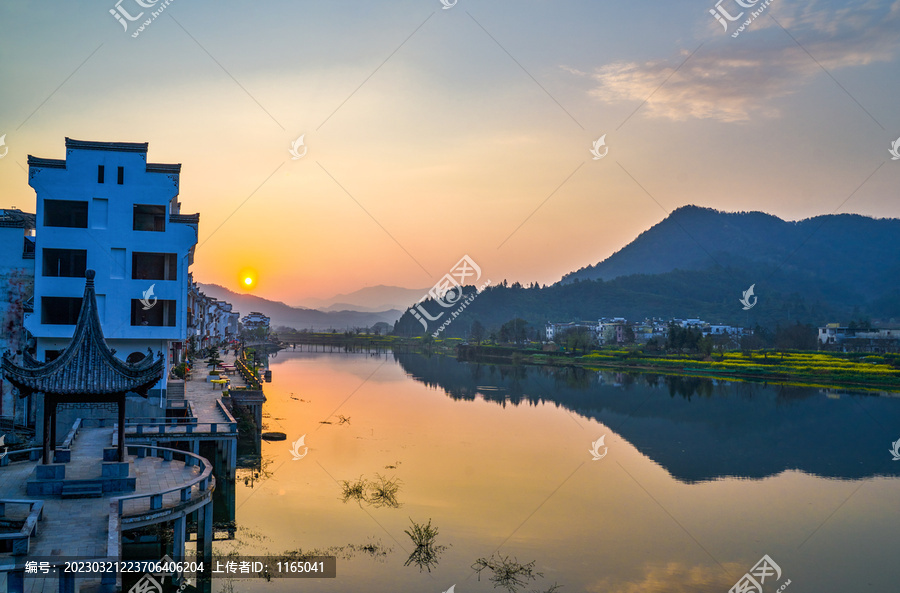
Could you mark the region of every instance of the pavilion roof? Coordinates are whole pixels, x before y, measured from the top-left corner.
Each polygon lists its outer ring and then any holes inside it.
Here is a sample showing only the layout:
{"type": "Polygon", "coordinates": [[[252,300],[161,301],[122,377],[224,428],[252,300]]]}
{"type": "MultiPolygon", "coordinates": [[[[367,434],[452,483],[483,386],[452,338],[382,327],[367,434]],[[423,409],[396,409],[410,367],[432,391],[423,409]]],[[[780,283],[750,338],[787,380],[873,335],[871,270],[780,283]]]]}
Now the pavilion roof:
{"type": "Polygon", "coordinates": [[[146,397],[147,391],[163,377],[164,361],[160,352],[155,361],[152,352],[138,363],[131,364],[118,359],[106,343],[100,323],[93,281],[95,272],[87,269],[85,290],[80,313],[71,342],[59,356],[50,362],[40,363],[29,356],[23,356],[23,365],[16,364],[8,351],[4,353],[2,360],[2,371],[7,380],[18,388],[22,397],[35,392],[64,396],[92,396],[113,395],[134,392],[146,397]]]}

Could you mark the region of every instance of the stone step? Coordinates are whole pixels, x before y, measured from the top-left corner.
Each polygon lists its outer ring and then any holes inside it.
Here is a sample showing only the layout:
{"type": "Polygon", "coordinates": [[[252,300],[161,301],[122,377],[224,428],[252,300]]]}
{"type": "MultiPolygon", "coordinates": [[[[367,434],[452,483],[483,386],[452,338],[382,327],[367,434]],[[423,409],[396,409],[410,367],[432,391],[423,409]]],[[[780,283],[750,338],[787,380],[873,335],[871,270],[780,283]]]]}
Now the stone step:
{"type": "Polygon", "coordinates": [[[185,395],[185,391],[184,382],[180,381],[169,381],[167,384],[167,398],[171,400],[183,400],[185,395]]]}
{"type": "Polygon", "coordinates": [[[64,484],[62,488],[61,498],[65,499],[70,498],[97,498],[102,497],[102,485],[98,483],[94,484],[64,484]]]}

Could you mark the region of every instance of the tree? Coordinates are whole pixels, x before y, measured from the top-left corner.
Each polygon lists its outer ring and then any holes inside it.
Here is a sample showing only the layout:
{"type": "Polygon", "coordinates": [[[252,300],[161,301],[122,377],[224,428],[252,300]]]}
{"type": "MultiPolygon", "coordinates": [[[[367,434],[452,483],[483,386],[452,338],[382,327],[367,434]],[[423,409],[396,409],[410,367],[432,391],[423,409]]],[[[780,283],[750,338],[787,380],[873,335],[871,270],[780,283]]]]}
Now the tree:
{"type": "Polygon", "coordinates": [[[574,353],[580,348],[582,353],[586,353],[588,348],[594,344],[589,329],[585,327],[574,327],[566,330],[562,337],[562,342],[568,350],[574,353]]]}
{"type": "Polygon", "coordinates": [[[479,320],[475,320],[472,324],[470,331],[470,339],[479,345],[484,340],[485,334],[485,329],[479,320]]]}
{"type": "Polygon", "coordinates": [[[521,344],[525,342],[527,334],[526,329],[528,322],[521,318],[516,318],[503,324],[500,329],[500,342],[514,342],[517,344],[521,344]]]}

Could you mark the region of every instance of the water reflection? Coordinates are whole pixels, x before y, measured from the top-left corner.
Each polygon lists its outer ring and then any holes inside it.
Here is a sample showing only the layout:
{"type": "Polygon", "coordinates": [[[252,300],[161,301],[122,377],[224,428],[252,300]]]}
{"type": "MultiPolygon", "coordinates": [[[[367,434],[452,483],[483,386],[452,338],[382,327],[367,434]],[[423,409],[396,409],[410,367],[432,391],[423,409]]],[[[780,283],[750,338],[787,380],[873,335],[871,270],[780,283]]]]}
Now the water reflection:
{"type": "Polygon", "coordinates": [[[704,377],[594,371],[578,367],[549,368],[522,365],[507,366],[461,362],[446,357],[399,354],[394,356],[409,376],[427,385],[443,389],[452,399],[470,401],[478,397],[502,406],[553,403],[577,415],[600,422],[624,438],[682,482],[691,483],[729,476],[759,479],[793,469],[822,477],[850,479],[900,475],[900,464],[891,464],[891,457],[885,454],[900,422],[900,399],[884,394],[717,380],[704,377]]]}

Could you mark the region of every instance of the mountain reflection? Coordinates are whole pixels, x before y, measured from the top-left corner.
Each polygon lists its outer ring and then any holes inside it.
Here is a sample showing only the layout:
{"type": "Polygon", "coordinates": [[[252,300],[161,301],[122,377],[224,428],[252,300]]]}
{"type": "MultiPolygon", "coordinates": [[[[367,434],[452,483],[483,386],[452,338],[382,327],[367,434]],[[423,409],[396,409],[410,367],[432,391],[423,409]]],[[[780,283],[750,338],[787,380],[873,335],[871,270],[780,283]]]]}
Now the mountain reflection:
{"type": "Polygon", "coordinates": [[[395,354],[395,359],[411,377],[427,385],[443,389],[453,400],[472,401],[477,397],[504,406],[554,404],[609,427],[680,481],[689,483],[727,477],[764,478],[792,469],[823,477],[849,479],[900,475],[900,463],[892,463],[891,442],[900,437],[900,404],[899,394],[881,394],[718,380],[701,377],[635,373],[599,372],[577,367],[513,366],[460,362],[450,357],[395,354]]]}

